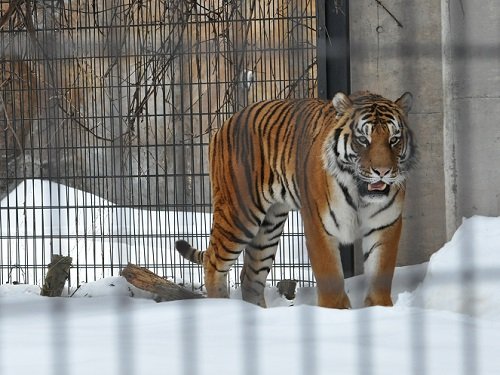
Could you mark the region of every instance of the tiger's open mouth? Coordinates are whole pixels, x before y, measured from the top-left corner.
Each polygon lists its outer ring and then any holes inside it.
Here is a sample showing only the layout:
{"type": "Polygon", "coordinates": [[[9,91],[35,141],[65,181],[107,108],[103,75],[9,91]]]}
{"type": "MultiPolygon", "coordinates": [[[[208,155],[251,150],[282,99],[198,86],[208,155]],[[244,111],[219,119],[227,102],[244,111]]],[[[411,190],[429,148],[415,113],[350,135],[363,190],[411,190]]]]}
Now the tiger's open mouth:
{"type": "Polygon", "coordinates": [[[359,187],[359,191],[361,195],[366,196],[370,195],[371,196],[379,196],[388,195],[390,190],[390,185],[382,181],[380,181],[373,183],[369,183],[365,182],[360,184],[359,187]]]}
{"type": "Polygon", "coordinates": [[[372,184],[368,184],[367,189],[367,190],[371,192],[376,191],[384,191],[388,186],[387,184],[381,181],[379,181],[377,182],[372,184]]]}

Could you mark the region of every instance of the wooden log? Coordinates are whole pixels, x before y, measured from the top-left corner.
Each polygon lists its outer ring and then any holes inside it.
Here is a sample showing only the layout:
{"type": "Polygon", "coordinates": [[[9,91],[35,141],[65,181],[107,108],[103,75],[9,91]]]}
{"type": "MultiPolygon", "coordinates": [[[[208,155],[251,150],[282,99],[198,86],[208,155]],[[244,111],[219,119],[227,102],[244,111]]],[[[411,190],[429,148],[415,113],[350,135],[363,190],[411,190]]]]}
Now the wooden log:
{"type": "Polygon", "coordinates": [[[121,274],[128,282],[138,288],[152,293],[156,295],[155,301],[159,302],[189,299],[203,298],[203,295],[195,293],[172,282],[162,278],[149,270],[130,263],[122,270],[121,274]]]}
{"type": "Polygon", "coordinates": [[[69,271],[71,267],[72,261],[72,257],[66,256],[57,255],[53,255],[51,262],[48,266],[48,270],[43,287],[42,286],[41,295],[44,296],[53,297],[57,297],[61,296],[65,283],[69,276],[69,271]]]}

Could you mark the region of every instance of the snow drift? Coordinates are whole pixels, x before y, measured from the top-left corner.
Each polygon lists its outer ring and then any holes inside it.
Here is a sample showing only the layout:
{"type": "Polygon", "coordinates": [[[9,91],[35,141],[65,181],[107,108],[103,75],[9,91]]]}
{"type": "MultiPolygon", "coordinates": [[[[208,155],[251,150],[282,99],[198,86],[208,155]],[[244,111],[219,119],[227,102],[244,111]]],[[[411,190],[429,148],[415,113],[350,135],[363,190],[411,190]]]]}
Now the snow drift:
{"type": "Polygon", "coordinates": [[[475,217],[465,220],[451,241],[433,255],[427,264],[396,268],[393,290],[394,308],[361,308],[364,292],[363,275],[346,280],[346,287],[355,309],[342,311],[316,307],[315,288],[300,288],[294,301],[285,300],[271,287],[266,288],[266,298],[271,308],[262,309],[239,300],[239,291],[234,289],[231,300],[196,300],[154,303],[151,295],[135,288],[120,277],[107,277],[95,282],[85,283],[69,298],[45,298],[38,295],[39,287],[35,285],[0,285],[0,375],[65,374],[63,375],[118,374],[277,374],[367,374],[374,375],[427,374],[431,375],[456,374],[493,375],[500,374],[500,224],[500,218],[475,217]]]}

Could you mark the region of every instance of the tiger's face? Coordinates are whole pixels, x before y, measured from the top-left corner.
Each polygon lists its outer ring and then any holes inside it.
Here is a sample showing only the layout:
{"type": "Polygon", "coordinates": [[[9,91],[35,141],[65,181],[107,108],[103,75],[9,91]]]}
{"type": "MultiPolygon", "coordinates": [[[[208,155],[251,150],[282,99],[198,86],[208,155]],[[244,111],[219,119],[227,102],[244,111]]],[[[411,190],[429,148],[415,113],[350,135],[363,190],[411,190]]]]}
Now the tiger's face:
{"type": "Polygon", "coordinates": [[[383,199],[388,196],[393,187],[398,188],[403,187],[409,170],[414,161],[414,147],[411,133],[407,125],[407,114],[411,107],[412,97],[410,93],[406,93],[394,102],[370,93],[361,93],[349,97],[339,92],[333,99],[338,121],[345,122],[334,132],[332,145],[336,157],[332,167],[337,169],[336,173],[339,178],[343,171],[347,171],[354,176],[361,198],[370,201],[383,199]]]}

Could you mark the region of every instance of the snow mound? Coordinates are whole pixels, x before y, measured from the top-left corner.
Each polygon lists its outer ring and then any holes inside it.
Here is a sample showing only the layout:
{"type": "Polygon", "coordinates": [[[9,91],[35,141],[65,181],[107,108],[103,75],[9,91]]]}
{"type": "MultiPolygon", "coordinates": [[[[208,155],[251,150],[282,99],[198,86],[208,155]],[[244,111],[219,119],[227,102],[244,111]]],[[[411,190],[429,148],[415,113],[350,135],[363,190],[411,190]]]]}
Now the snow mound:
{"type": "Polygon", "coordinates": [[[40,296],[41,290],[39,286],[26,284],[2,284],[0,287],[0,298],[8,297],[19,298],[30,298],[34,296],[40,296]]]}
{"type": "Polygon", "coordinates": [[[475,216],[469,219],[465,219],[450,241],[444,245],[442,249],[432,255],[430,259],[425,279],[413,293],[405,293],[399,296],[398,305],[420,307],[428,309],[446,310],[483,318],[496,320],[500,319],[500,218],[475,216]]]}
{"type": "Polygon", "coordinates": [[[91,297],[125,296],[138,298],[153,299],[155,297],[152,293],[142,290],[127,282],[125,278],[121,276],[114,276],[101,279],[94,282],[86,283],[81,284],[71,295],[73,297],[86,297],[93,298],[91,297]]]}

